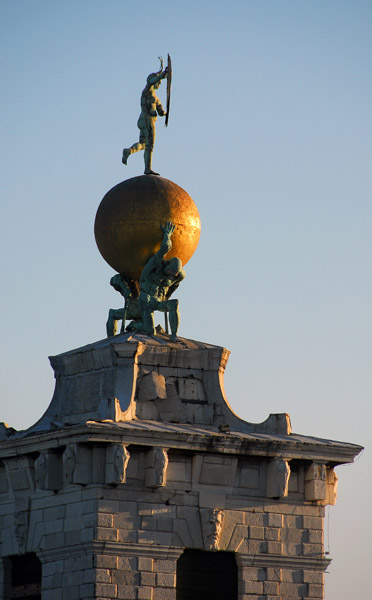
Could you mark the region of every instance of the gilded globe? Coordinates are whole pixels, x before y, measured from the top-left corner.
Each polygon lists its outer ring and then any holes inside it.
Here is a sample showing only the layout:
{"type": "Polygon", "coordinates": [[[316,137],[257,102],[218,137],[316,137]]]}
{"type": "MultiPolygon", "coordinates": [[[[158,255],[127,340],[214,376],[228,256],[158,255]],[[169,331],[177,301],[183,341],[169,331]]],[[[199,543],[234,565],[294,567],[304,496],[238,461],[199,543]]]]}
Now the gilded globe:
{"type": "Polygon", "coordinates": [[[97,246],[104,259],[117,272],[137,280],[149,258],[159,250],[163,237],[162,227],[170,220],[176,226],[172,237],[172,248],[166,256],[167,259],[177,256],[185,265],[193,254],[198,244],[201,226],[198,210],[192,199],[185,190],[170,180],[155,175],[142,175],[122,182],[115,186],[104,196],[97,210],[94,229],[97,246]]]}

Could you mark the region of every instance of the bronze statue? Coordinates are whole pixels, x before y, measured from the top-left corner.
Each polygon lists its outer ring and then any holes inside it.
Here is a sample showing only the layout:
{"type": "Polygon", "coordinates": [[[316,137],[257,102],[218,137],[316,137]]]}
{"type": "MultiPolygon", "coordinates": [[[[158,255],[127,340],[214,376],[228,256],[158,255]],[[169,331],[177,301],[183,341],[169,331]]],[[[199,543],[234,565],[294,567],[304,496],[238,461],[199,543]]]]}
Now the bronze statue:
{"type": "MultiPolygon", "coordinates": [[[[139,137],[139,141],[128,148],[124,148],[122,159],[123,164],[127,164],[127,160],[130,155],[140,150],[144,150],[145,174],[159,175],[152,170],[152,158],[155,140],[155,124],[158,115],[163,117],[167,114],[155,92],[159,88],[162,79],[166,78],[170,72],[171,67],[167,66],[163,71],[163,61],[160,57],[161,67],[159,71],[148,76],[146,85],[141,94],[141,112],[137,124],[140,131],[139,137]]],[[[168,94],[167,104],[169,105],[169,92],[168,94]]],[[[170,83],[167,88],[170,93],[170,83]]],[[[168,58],[168,64],[170,65],[170,58],[168,58]]]]}
{"type": "Polygon", "coordinates": [[[111,285],[125,297],[126,304],[124,309],[110,309],[107,325],[107,336],[115,335],[117,331],[117,320],[123,319],[122,332],[124,329],[126,316],[132,320],[126,330],[141,330],[151,335],[156,335],[153,314],[155,310],[169,314],[169,322],[172,341],[177,341],[177,335],[179,324],[179,300],[170,298],[185,276],[180,258],[174,257],[168,260],[163,258],[170,250],[172,246],[171,237],[175,228],[174,223],[168,222],[161,228],[164,234],[160,249],[147,262],[141,274],[139,282],[139,295],[136,282],[130,281],[122,275],[116,275],[110,280],[111,285]]]}

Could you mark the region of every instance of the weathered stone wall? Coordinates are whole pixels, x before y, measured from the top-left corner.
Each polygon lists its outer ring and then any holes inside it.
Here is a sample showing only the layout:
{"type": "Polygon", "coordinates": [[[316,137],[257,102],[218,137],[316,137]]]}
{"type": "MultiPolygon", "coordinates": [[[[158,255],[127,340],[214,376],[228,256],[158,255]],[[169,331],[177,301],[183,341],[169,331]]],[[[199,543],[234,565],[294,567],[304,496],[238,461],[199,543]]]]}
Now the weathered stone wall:
{"type": "MultiPolygon", "coordinates": [[[[177,560],[185,548],[228,551],[236,554],[239,577],[239,600],[322,599],[323,572],[327,564],[323,554],[323,528],[324,504],[331,495],[330,488],[334,483],[333,471],[326,466],[298,460],[290,460],[222,454],[218,452],[196,452],[165,448],[103,443],[97,444],[71,443],[55,451],[4,459],[1,465],[0,509],[1,555],[5,557],[34,551],[43,563],[42,576],[43,600],[86,600],[95,598],[137,600],[175,600],[177,560]]],[[[7,570],[5,561],[2,576],[5,582],[7,570]]]]}

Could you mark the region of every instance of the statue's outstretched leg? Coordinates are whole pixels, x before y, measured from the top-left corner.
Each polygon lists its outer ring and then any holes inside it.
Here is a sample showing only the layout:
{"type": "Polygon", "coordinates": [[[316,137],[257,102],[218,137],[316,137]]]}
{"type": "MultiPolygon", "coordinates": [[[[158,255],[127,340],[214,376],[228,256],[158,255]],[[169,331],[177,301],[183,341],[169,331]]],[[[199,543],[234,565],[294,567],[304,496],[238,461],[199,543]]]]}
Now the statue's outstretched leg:
{"type": "Polygon", "coordinates": [[[133,153],[145,149],[145,144],[139,142],[135,144],[134,144],[129,148],[124,148],[123,150],[122,163],[126,165],[128,157],[133,153]]]}

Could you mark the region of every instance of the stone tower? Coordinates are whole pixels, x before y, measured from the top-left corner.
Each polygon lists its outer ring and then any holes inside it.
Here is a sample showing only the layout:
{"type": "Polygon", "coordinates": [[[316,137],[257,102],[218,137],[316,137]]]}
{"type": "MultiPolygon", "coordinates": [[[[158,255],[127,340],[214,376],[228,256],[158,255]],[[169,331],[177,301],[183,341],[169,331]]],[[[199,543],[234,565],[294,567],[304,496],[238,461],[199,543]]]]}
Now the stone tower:
{"type": "Polygon", "coordinates": [[[250,424],[234,414],[223,393],[223,375],[229,352],[223,348],[185,339],[172,344],[167,334],[150,335],[127,332],[51,358],[56,380],[55,394],[45,415],[29,430],[18,433],[3,426],[0,459],[1,598],[5,600],[21,597],[37,600],[97,599],[150,600],[249,600],[323,599],[323,574],[330,560],[324,556],[323,535],[324,506],[335,503],[337,484],[334,466],[352,461],[362,448],[350,444],[292,434],[289,415],[273,414],[261,424],[250,424]]]}

